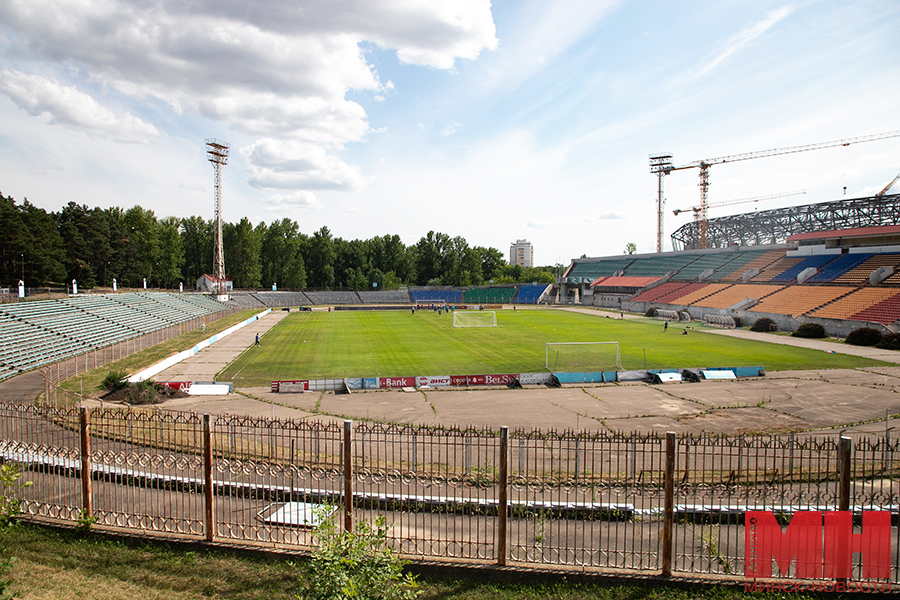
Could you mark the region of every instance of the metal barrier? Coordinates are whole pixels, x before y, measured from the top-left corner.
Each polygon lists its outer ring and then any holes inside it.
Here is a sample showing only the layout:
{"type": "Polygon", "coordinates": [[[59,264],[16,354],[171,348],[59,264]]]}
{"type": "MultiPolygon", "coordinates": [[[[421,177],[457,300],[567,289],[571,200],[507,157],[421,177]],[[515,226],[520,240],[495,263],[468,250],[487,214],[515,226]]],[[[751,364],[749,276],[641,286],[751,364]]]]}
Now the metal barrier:
{"type": "MultiPolygon", "coordinates": [[[[607,435],[567,432],[449,429],[344,422],[344,424],[163,412],[153,409],[60,409],[0,404],[0,459],[22,463],[34,485],[19,491],[25,515],[74,522],[93,516],[99,526],[212,541],[308,549],[316,544],[309,509],[326,504],[341,512],[343,527],[352,528],[354,520],[382,514],[388,520],[390,544],[405,556],[548,567],[612,568],[640,573],[742,575],[744,571],[744,511],[770,510],[786,521],[797,510],[891,511],[892,523],[891,583],[899,581],[897,516],[900,493],[898,445],[886,423],[883,433],[854,433],[852,438],[838,435],[700,436],[607,435]]],[[[856,555],[853,578],[861,579],[860,557],[856,555]]]]}

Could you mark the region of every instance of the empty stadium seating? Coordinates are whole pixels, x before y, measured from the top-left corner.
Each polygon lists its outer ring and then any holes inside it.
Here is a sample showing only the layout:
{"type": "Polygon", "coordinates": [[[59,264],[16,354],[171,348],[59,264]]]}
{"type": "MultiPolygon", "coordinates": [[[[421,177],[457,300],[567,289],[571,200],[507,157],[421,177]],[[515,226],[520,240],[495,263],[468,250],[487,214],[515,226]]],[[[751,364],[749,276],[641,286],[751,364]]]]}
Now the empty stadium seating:
{"type": "Polygon", "coordinates": [[[410,295],[413,303],[420,304],[427,304],[444,302],[450,304],[461,304],[463,301],[463,290],[459,289],[428,287],[418,287],[410,289],[410,295]]]}
{"type": "Polygon", "coordinates": [[[410,303],[410,296],[408,291],[404,290],[387,290],[379,291],[359,291],[358,295],[362,302],[366,304],[406,304],[410,303]]]}
{"type": "Polygon", "coordinates": [[[851,316],[852,319],[862,321],[869,321],[887,324],[900,320],[900,292],[851,316]]]}
{"type": "Polygon", "coordinates": [[[839,256],[827,264],[821,267],[818,273],[806,281],[817,283],[822,283],[835,281],[840,276],[861,264],[874,255],[860,253],[858,254],[845,254],[839,256]]]}
{"type": "Polygon", "coordinates": [[[856,290],[852,287],[836,286],[791,285],[763,299],[749,311],[756,312],[773,313],[791,315],[801,315],[818,308],[856,290]]]}
{"type": "Polygon", "coordinates": [[[617,272],[624,269],[634,261],[629,257],[622,258],[608,259],[597,261],[577,261],[566,277],[578,279],[578,280],[585,279],[593,280],[599,277],[606,276],[613,276],[617,272]]]}
{"type": "MultiPolygon", "coordinates": [[[[854,319],[856,315],[900,293],[897,288],[882,288],[862,288],[811,313],[810,316],[837,319],[854,319]]],[[[887,323],[892,322],[893,319],[886,321],[877,321],[887,323]]]]}
{"type": "Polygon", "coordinates": [[[814,268],[821,269],[836,258],[834,255],[817,255],[804,258],[793,265],[781,273],[772,277],[769,281],[778,282],[790,282],[795,281],[800,273],[809,268],[814,268]]]}
{"type": "Polygon", "coordinates": [[[871,273],[881,267],[888,266],[897,267],[900,263],[900,254],[893,253],[889,254],[884,254],[866,255],[870,257],[864,262],[839,276],[834,280],[836,283],[851,284],[866,284],[871,273]]]}
{"type": "MultiPolygon", "coordinates": [[[[784,257],[784,250],[770,250],[765,252],[757,251],[743,254],[750,259],[747,263],[730,265],[735,269],[728,274],[721,278],[721,281],[740,281],[745,273],[754,269],[758,269],[762,271],[771,265],[776,261],[784,257]]],[[[725,265],[723,269],[729,266],[725,265]]]]}
{"type": "Polygon", "coordinates": [[[732,284],[722,283],[716,283],[712,284],[701,284],[701,286],[686,294],[677,298],[677,300],[673,303],[688,305],[695,303],[730,286],[732,284]]]}
{"type": "Polygon", "coordinates": [[[362,303],[359,297],[354,291],[307,291],[305,294],[311,303],[317,305],[349,305],[362,303]]]}
{"type": "Polygon", "coordinates": [[[714,294],[695,302],[694,305],[709,308],[728,308],[749,298],[760,300],[784,288],[785,287],[780,285],[760,284],[734,284],[714,294]]]}
{"type": "Polygon", "coordinates": [[[663,276],[672,271],[679,271],[684,269],[688,265],[698,259],[700,255],[690,254],[680,254],[675,253],[655,256],[648,256],[636,258],[625,270],[625,276],[663,276]]]}
{"type": "Polygon", "coordinates": [[[752,282],[766,282],[772,280],[772,278],[782,273],[804,259],[798,258],[791,258],[783,256],[782,257],[760,270],[760,273],[749,280],[752,282]]]}
{"type": "Polygon", "coordinates": [[[512,302],[519,304],[537,304],[544,293],[546,293],[550,286],[547,284],[539,284],[535,285],[524,285],[520,286],[512,302]]]}
{"type": "Polygon", "coordinates": [[[631,299],[640,302],[653,302],[658,301],[663,303],[667,302],[666,298],[687,287],[695,284],[689,284],[682,282],[666,282],[648,290],[643,291],[631,299]]]}
{"type": "Polygon", "coordinates": [[[510,304],[516,292],[516,287],[481,287],[479,288],[470,288],[465,290],[463,296],[463,302],[469,304],[510,304]]]}

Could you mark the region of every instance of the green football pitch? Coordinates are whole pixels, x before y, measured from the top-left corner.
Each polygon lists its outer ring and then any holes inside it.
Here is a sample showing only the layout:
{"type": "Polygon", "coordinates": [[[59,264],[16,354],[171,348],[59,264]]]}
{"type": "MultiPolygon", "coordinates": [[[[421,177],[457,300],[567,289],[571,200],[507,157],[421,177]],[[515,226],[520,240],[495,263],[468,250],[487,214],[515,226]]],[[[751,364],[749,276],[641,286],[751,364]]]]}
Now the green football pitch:
{"type": "MultiPolygon", "coordinates": [[[[497,311],[498,327],[454,328],[452,314],[439,315],[431,311],[348,311],[291,313],[262,338],[260,347],[251,347],[216,378],[222,381],[233,381],[240,386],[267,386],[271,380],[288,379],[545,372],[546,343],[618,341],[621,369],[762,366],[768,371],[785,370],[851,368],[884,364],[853,356],[725,337],[695,329],[688,335],[680,335],[683,325],[673,324],[665,331],[662,322],[647,319],[621,320],[567,311],[534,309],[497,311]]],[[[602,347],[597,366],[578,369],[561,369],[553,346],[550,369],[587,371],[614,370],[614,350],[602,347]]],[[[580,351],[577,347],[563,347],[564,352],[580,351]]]]}

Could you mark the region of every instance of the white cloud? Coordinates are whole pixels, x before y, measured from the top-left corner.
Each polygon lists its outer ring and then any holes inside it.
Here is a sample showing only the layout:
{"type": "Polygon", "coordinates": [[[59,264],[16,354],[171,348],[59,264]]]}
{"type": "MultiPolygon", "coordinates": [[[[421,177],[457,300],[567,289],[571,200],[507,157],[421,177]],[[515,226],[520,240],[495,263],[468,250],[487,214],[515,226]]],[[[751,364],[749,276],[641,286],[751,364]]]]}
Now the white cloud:
{"type": "Polygon", "coordinates": [[[553,226],[553,221],[548,219],[530,218],[523,222],[523,226],[530,228],[548,228],[553,226]]]}
{"type": "Polygon", "coordinates": [[[372,183],[374,179],[362,175],[358,167],[349,165],[332,155],[327,154],[322,147],[302,142],[264,139],[242,149],[241,153],[248,165],[249,184],[258,188],[335,190],[356,191],[364,189],[372,183]]]}
{"type": "Polygon", "coordinates": [[[611,213],[606,213],[602,214],[597,217],[598,220],[617,220],[624,219],[623,216],[613,212],[609,212],[611,213]]]}
{"type": "Polygon", "coordinates": [[[459,131],[462,128],[461,124],[454,120],[451,120],[445,127],[437,133],[442,137],[444,137],[452,135],[459,131]]]}
{"type": "Polygon", "coordinates": [[[62,125],[70,129],[113,139],[124,142],[146,143],[160,134],[155,127],[128,113],[119,115],[110,109],[99,104],[94,98],[72,86],[61,85],[58,81],[35,75],[28,74],[12,69],[6,69],[0,73],[0,91],[6,95],[20,108],[33,116],[48,115],[51,122],[62,125]]]}
{"type": "Polygon", "coordinates": [[[313,193],[306,191],[298,191],[290,194],[282,195],[277,194],[270,196],[265,202],[268,210],[277,214],[283,213],[285,210],[298,209],[317,209],[322,207],[321,203],[313,193]]]}
{"type": "Polygon", "coordinates": [[[694,76],[703,77],[724,62],[729,56],[742,49],[758,37],[770,29],[776,24],[790,15],[794,10],[794,6],[785,6],[775,10],[767,12],[765,18],[742,31],[728,40],[723,48],[694,76]]]}

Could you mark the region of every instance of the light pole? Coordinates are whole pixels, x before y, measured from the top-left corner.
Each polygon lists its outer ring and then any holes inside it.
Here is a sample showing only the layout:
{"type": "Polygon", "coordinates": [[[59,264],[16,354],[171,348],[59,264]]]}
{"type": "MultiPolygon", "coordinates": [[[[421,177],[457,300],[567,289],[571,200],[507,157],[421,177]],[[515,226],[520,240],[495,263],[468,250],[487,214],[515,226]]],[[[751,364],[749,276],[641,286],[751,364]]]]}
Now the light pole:
{"type": "Polygon", "coordinates": [[[24,253],[20,253],[21,261],[21,278],[24,283],[24,253]]]}

